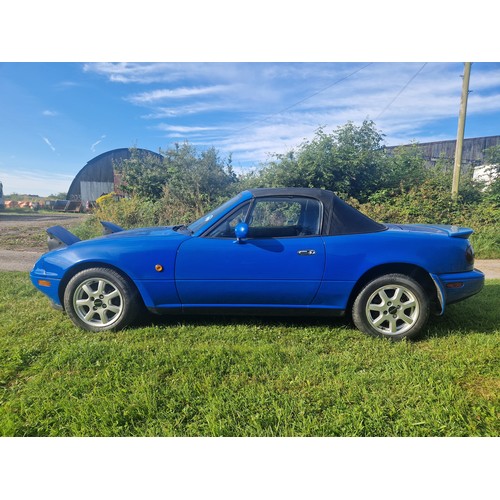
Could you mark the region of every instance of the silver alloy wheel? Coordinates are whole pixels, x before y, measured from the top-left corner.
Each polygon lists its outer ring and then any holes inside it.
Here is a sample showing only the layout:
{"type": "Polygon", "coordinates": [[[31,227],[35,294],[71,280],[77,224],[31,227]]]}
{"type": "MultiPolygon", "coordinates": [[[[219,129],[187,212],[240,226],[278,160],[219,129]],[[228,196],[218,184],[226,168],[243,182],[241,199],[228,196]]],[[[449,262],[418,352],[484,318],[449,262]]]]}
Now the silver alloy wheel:
{"type": "Polygon", "coordinates": [[[371,326],[380,333],[387,335],[400,334],[404,333],[410,329],[418,319],[420,314],[419,302],[413,292],[403,285],[384,285],[371,294],[366,304],[366,317],[371,326]]]}
{"type": "Polygon", "coordinates": [[[123,311],[124,305],[124,301],[121,293],[114,283],[104,278],[90,278],[78,285],[73,296],[73,306],[76,313],[83,322],[91,326],[104,327],[110,326],[119,319],[123,311]]]}

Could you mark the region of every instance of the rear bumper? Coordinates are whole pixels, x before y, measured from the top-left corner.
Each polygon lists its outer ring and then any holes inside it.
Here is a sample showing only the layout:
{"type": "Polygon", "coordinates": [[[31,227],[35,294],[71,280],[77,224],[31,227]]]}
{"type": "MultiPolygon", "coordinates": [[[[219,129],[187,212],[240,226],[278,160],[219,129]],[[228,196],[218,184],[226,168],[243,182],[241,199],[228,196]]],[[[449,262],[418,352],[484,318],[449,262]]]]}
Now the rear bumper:
{"type": "Polygon", "coordinates": [[[439,300],[441,304],[441,314],[444,313],[445,306],[458,302],[474,295],[480,292],[484,285],[485,276],[481,271],[474,269],[475,270],[462,273],[456,273],[436,275],[430,274],[436,286],[439,300]]]}

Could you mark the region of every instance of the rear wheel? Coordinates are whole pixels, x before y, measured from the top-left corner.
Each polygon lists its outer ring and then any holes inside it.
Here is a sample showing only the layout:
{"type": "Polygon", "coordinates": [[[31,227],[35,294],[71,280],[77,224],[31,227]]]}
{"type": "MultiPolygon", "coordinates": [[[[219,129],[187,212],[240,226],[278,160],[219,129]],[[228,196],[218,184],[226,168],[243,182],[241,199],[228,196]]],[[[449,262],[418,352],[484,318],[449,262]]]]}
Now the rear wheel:
{"type": "Polygon", "coordinates": [[[393,340],[400,340],[405,338],[414,339],[420,334],[428,319],[430,311],[430,301],[423,288],[418,282],[407,276],[399,274],[390,274],[378,278],[367,284],[358,295],[353,306],[352,316],[355,324],[361,331],[370,335],[389,338],[393,340]]]}
{"type": "Polygon", "coordinates": [[[79,272],[69,281],[64,294],[64,301],[65,309],[72,321],[78,326],[86,330],[97,332],[107,330],[120,330],[132,322],[138,314],[140,301],[136,289],[121,275],[112,269],[104,268],[93,268],[79,272]]]}

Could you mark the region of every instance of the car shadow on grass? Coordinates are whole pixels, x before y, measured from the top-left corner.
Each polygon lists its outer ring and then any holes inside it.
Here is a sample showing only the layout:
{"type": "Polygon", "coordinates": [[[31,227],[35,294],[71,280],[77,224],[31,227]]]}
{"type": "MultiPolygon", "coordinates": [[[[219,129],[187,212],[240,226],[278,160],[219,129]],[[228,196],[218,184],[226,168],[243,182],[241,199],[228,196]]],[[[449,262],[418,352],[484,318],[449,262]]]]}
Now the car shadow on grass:
{"type": "Polygon", "coordinates": [[[310,326],[327,327],[337,327],[339,328],[353,326],[349,317],[317,317],[311,316],[307,317],[270,315],[222,314],[175,314],[157,315],[149,312],[147,315],[135,321],[133,327],[168,326],[181,324],[188,326],[218,326],[239,325],[258,326],[267,325],[271,327],[281,326],[302,328],[310,326]]]}
{"type": "Polygon", "coordinates": [[[442,337],[450,335],[465,335],[475,333],[489,334],[500,331],[500,283],[490,283],[478,294],[464,301],[448,306],[443,316],[430,318],[427,328],[427,332],[422,336],[423,339],[431,337],[442,337]]]}
{"type": "MultiPolygon", "coordinates": [[[[478,294],[462,302],[448,306],[444,316],[431,316],[427,325],[418,340],[426,340],[430,338],[477,333],[491,333],[498,332],[500,328],[500,283],[491,283],[478,294]]],[[[210,314],[196,315],[164,315],[160,316],[149,313],[134,323],[133,327],[145,327],[181,325],[197,327],[202,326],[225,327],[229,325],[245,325],[250,327],[261,326],[295,328],[305,328],[310,327],[352,329],[356,331],[349,314],[344,317],[309,317],[229,315],[214,315],[210,314]]]]}

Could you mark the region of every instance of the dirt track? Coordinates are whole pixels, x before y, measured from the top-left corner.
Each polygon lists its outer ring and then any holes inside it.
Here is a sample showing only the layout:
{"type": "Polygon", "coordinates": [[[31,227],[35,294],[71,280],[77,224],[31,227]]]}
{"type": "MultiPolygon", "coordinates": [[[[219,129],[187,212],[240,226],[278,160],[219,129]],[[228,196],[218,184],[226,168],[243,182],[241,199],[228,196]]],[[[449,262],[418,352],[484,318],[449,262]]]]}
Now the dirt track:
{"type": "Polygon", "coordinates": [[[34,264],[41,254],[40,252],[27,252],[11,250],[6,250],[0,249],[0,271],[30,271],[34,264]]]}
{"type": "Polygon", "coordinates": [[[0,216],[0,270],[17,271],[29,271],[40,255],[47,251],[47,235],[45,231],[49,226],[59,225],[70,228],[80,223],[86,215],[74,214],[45,214],[29,213],[25,214],[2,212],[0,216]]]}
{"type": "Polygon", "coordinates": [[[47,236],[45,231],[49,226],[60,225],[66,228],[70,228],[79,224],[87,216],[79,214],[63,214],[59,213],[49,214],[44,214],[30,213],[24,214],[0,212],[0,249],[26,251],[31,251],[44,252],[46,249],[46,240],[47,236]]]}
{"type": "MultiPolygon", "coordinates": [[[[37,259],[47,250],[45,229],[53,225],[59,225],[70,227],[80,222],[84,216],[80,215],[57,214],[9,215],[2,213],[0,217],[0,271],[30,271],[37,259]]],[[[500,279],[500,260],[476,260],[475,267],[485,273],[487,279],[500,279]]]]}

